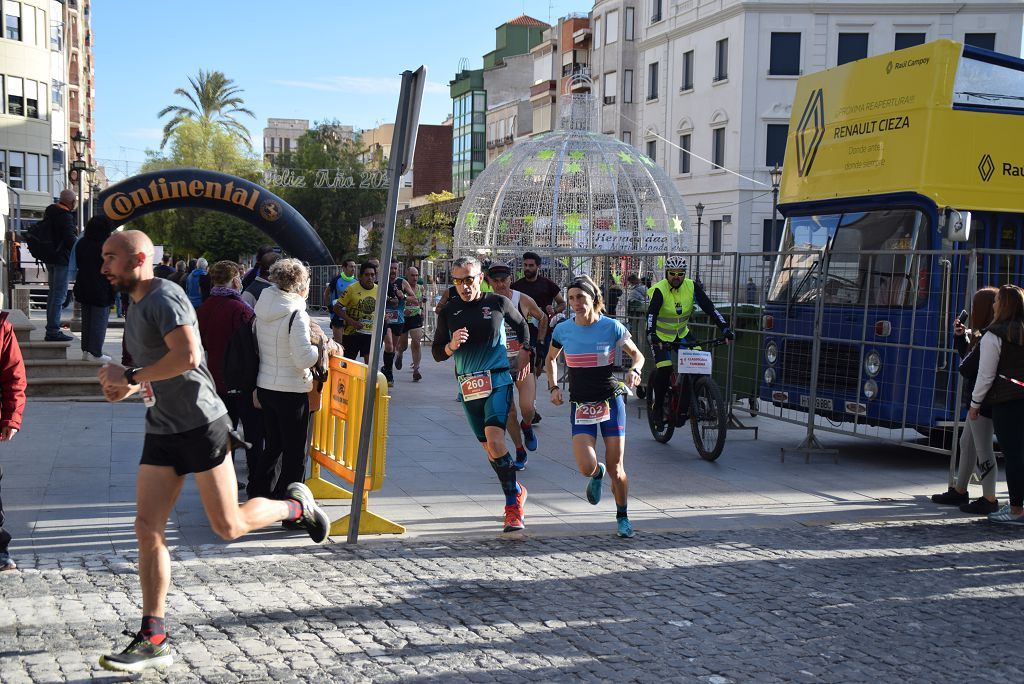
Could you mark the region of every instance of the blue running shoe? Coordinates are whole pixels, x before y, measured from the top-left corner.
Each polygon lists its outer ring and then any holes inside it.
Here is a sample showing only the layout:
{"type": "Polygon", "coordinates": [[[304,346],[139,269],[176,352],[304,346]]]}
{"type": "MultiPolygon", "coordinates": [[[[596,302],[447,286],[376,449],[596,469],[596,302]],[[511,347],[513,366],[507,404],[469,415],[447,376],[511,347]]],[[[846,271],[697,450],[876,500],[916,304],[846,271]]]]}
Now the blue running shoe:
{"type": "Polygon", "coordinates": [[[635,532],[628,518],[624,517],[617,520],[617,536],[623,538],[630,538],[634,536],[635,532]]]}
{"type": "Polygon", "coordinates": [[[524,470],[527,464],[528,460],[528,456],[526,451],[517,449],[516,454],[514,465],[515,470],[520,471],[524,470]]]}
{"type": "Polygon", "coordinates": [[[599,462],[600,477],[591,477],[586,489],[586,496],[589,503],[596,506],[600,501],[602,493],[603,478],[606,472],[606,466],[599,462]]]}
{"type": "Polygon", "coordinates": [[[538,446],[538,440],[533,426],[530,424],[521,423],[520,427],[522,431],[526,448],[530,451],[536,451],[538,446]]]}

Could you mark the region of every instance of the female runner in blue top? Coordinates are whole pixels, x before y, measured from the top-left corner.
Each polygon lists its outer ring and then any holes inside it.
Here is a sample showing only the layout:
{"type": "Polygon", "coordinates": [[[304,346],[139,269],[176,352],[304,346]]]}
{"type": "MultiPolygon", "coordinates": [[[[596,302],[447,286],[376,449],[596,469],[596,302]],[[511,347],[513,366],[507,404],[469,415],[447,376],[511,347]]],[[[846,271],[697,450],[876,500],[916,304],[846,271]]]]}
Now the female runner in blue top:
{"type": "MultiPolygon", "coordinates": [[[[644,358],[625,327],[616,320],[602,315],[604,304],[600,291],[592,279],[581,275],[568,286],[567,298],[576,318],[561,322],[553,329],[551,346],[546,361],[548,378],[557,378],[557,357],[563,353],[568,367],[573,451],[580,473],[591,478],[585,491],[588,501],[595,505],[600,501],[603,481],[606,471],[610,474],[612,491],[616,502],[617,535],[621,537],[632,537],[634,532],[627,514],[628,481],[623,465],[625,441],[625,408],[623,398],[626,388],[613,375],[616,348],[620,347],[633,360],[626,377],[626,383],[631,389],[639,385],[644,358]],[[607,466],[597,460],[596,447],[598,425],[604,440],[607,466]]],[[[564,402],[561,389],[549,380],[550,399],[555,406],[564,402]]]]}

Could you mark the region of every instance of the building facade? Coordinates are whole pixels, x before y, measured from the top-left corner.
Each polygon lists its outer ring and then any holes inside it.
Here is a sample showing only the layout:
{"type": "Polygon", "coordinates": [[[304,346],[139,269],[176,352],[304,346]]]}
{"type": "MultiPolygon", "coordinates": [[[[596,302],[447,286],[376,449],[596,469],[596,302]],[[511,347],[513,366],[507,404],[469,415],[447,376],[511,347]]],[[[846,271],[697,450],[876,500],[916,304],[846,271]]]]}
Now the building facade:
{"type": "Polygon", "coordinates": [[[534,78],[529,94],[532,120],[531,133],[538,134],[554,130],[558,125],[560,95],[591,92],[594,75],[591,64],[591,49],[592,33],[589,16],[580,14],[573,14],[558,20],[556,25],[544,32],[542,41],[530,51],[533,58],[534,78]]]}
{"type": "Polygon", "coordinates": [[[96,178],[95,173],[85,172],[80,190],[78,172],[71,169],[71,163],[80,159],[72,139],[81,136],[89,140],[81,143],[81,166],[93,170],[94,92],[94,71],[92,55],[92,36],[89,18],[90,3],[85,0],[19,0],[0,0],[0,162],[0,172],[15,195],[11,204],[20,203],[22,219],[37,219],[62,189],[72,186],[88,204],[96,178]]]}
{"type": "Polygon", "coordinates": [[[599,0],[592,9],[595,85],[601,104],[601,130],[632,143],[669,173],[687,201],[694,246],[699,238],[701,251],[775,251],[778,246],[778,230],[772,231],[772,201],[769,168],[782,165],[793,97],[799,76],[865,57],[945,37],[1014,55],[1021,55],[1024,4],[1016,1],[908,2],[721,0],[717,2],[658,0],[599,0]],[[699,237],[694,207],[699,203],[704,207],[699,237]]]}
{"type": "Polygon", "coordinates": [[[309,130],[309,121],[304,119],[269,118],[266,126],[263,130],[263,154],[264,160],[268,166],[273,166],[278,155],[282,153],[289,153],[296,149],[298,139],[309,130]]]}

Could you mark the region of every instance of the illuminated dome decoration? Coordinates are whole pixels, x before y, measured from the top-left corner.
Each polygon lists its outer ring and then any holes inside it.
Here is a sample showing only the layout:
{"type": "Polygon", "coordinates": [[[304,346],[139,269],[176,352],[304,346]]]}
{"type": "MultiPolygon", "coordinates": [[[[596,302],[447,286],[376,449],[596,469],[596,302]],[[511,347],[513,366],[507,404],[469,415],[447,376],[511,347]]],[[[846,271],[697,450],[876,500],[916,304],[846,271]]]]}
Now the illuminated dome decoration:
{"type": "Polygon", "coordinates": [[[503,259],[530,250],[549,255],[647,255],[689,251],[689,222],[682,197],[663,169],[631,146],[608,135],[593,133],[591,124],[596,114],[591,95],[572,95],[563,106],[560,129],[520,142],[492,162],[475,180],[462,205],[455,228],[455,255],[486,253],[503,259]]]}

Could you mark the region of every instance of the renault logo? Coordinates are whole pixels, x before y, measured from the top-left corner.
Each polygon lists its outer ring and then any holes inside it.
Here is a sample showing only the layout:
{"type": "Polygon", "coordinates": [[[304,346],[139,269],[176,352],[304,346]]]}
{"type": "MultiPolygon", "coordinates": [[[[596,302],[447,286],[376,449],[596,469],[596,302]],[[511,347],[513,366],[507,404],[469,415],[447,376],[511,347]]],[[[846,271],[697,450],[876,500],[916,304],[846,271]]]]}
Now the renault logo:
{"type": "Polygon", "coordinates": [[[796,144],[798,175],[802,177],[809,175],[819,146],[823,139],[825,131],[823,96],[823,91],[819,88],[811,94],[806,104],[797,129],[795,140],[796,144]]]}
{"type": "Polygon", "coordinates": [[[979,172],[983,181],[988,182],[992,176],[995,167],[992,159],[990,155],[986,153],[981,160],[978,166],[979,172]]]}

